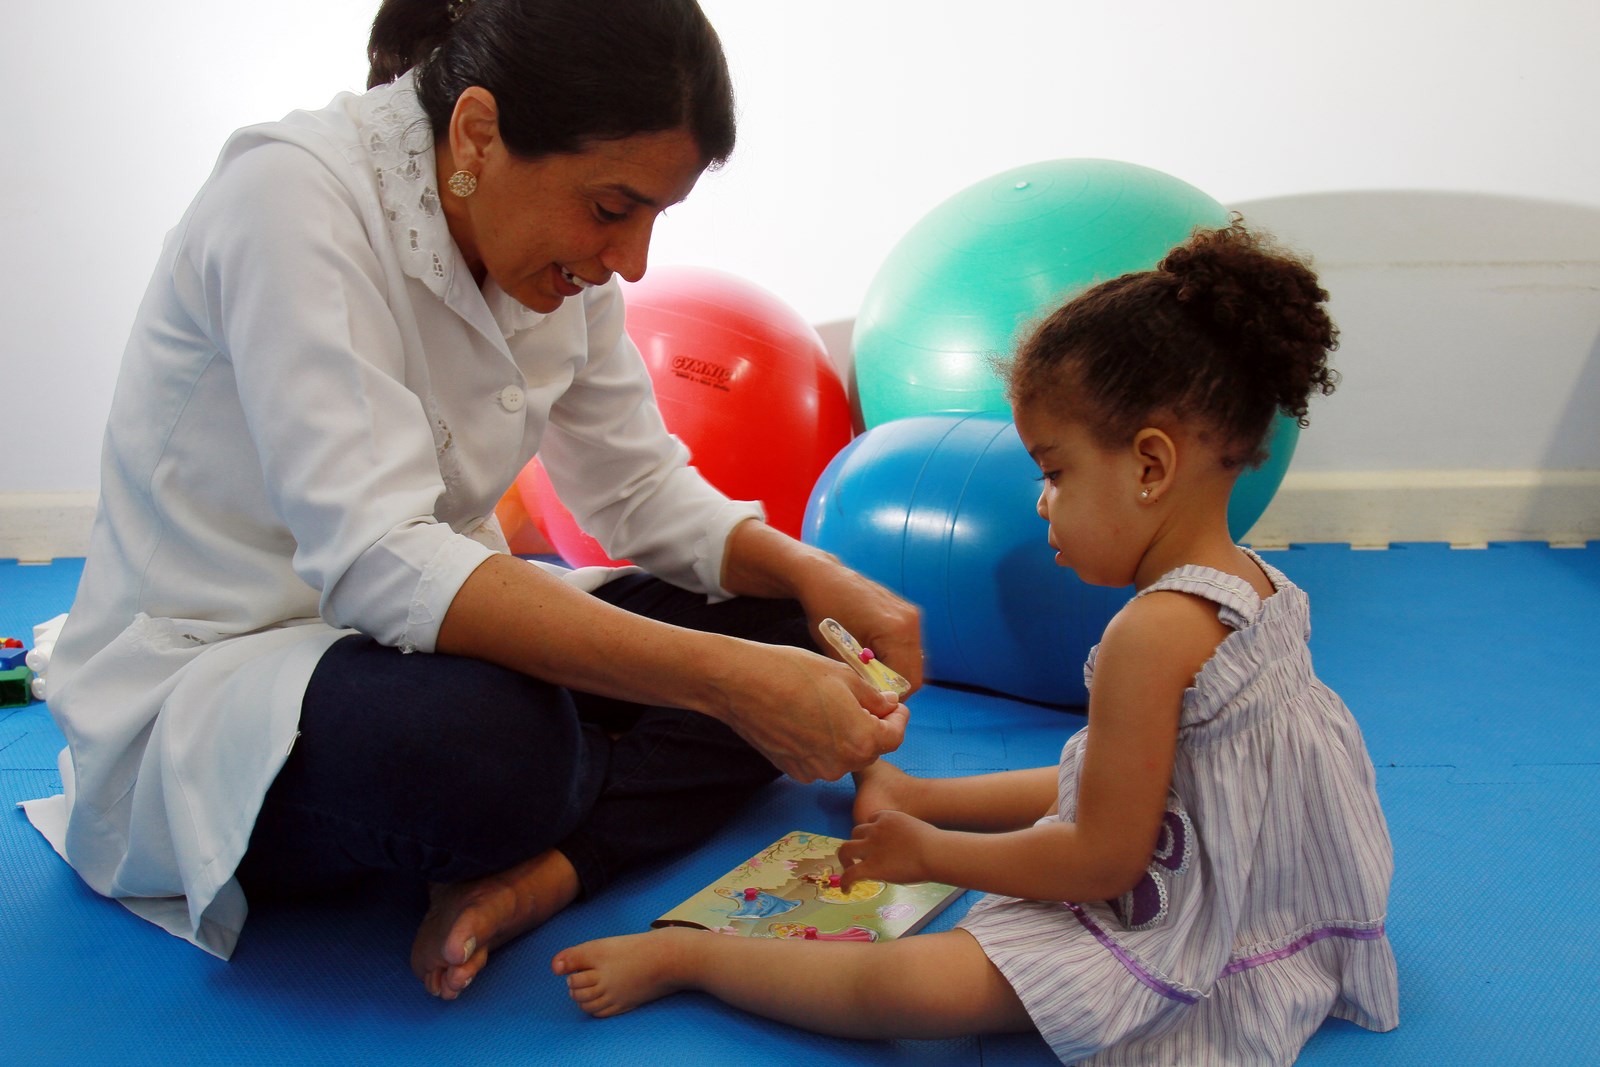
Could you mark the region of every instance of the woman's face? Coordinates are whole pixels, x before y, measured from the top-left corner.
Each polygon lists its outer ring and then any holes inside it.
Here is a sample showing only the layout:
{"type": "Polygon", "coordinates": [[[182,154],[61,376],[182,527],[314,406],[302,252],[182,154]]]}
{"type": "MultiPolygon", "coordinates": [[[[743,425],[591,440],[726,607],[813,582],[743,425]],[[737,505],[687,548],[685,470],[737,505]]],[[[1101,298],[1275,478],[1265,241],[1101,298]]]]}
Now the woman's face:
{"type": "Polygon", "coordinates": [[[644,275],[654,223],[663,210],[687,197],[705,167],[693,136],[680,129],[599,142],[576,153],[551,155],[530,162],[510,155],[496,137],[474,162],[479,186],[468,199],[444,195],[451,234],[480,282],[487,275],[516,300],[535,311],[549,313],[590,285],[604,284],[614,273],[634,282],[644,275]]]}

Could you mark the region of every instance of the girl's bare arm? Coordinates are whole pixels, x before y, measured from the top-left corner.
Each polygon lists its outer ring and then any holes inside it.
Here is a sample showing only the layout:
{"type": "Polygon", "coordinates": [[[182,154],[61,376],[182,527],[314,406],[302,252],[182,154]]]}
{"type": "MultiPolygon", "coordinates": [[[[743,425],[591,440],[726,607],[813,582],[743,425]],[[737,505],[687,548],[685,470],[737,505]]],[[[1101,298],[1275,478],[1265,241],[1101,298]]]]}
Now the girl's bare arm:
{"type": "Polygon", "coordinates": [[[936,880],[990,892],[1041,900],[1096,900],[1119,896],[1136,882],[1150,861],[1166,806],[1184,691],[1227,632],[1206,602],[1180,594],[1157,594],[1132,602],[1109,626],[1098,657],[1074,821],[1055,822],[999,834],[940,829],[900,812],[883,812],[857,828],[842,852],[848,882],[870,877],[892,881],[936,880]]]}

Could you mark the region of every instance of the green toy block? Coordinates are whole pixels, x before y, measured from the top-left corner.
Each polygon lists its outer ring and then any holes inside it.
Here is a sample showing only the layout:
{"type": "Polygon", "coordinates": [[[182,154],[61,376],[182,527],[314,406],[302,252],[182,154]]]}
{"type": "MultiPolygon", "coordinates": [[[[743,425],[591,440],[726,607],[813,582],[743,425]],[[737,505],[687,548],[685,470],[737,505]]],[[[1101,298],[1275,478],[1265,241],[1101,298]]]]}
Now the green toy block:
{"type": "Polygon", "coordinates": [[[8,707],[24,705],[30,703],[32,699],[30,684],[33,672],[25,666],[19,666],[10,670],[0,671],[0,707],[8,707]]]}

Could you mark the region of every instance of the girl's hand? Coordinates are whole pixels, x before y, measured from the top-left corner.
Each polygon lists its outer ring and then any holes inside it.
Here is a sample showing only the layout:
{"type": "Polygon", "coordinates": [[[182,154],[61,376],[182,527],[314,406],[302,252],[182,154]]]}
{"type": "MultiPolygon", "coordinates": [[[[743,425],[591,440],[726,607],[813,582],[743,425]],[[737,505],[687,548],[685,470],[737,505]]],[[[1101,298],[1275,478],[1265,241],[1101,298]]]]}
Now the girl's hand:
{"type": "Polygon", "coordinates": [[[900,883],[926,882],[934,877],[928,860],[937,853],[937,838],[942,832],[930,824],[900,811],[882,810],[854,828],[851,839],[840,847],[839,854],[844,869],[841,875],[841,888],[847,891],[858,881],[864,879],[900,883]]]}

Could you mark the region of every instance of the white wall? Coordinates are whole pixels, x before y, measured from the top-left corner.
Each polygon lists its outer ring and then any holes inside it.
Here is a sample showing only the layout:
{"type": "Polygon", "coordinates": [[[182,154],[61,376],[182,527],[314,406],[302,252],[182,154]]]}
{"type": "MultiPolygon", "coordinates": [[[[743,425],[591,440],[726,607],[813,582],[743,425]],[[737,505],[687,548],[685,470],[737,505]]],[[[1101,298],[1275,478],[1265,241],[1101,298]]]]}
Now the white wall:
{"type": "Polygon", "coordinates": [[[16,1],[7,3],[8,60],[0,66],[0,99],[5,99],[5,166],[0,167],[0,203],[8,252],[0,256],[0,356],[5,382],[0,447],[11,462],[0,466],[0,492],[96,490],[100,438],[122,349],[165,233],[174,225],[205,178],[227,134],[238,127],[324,102],[339,90],[364,87],[366,34],[376,0],[288,0],[261,4],[180,0],[139,3],[103,0],[63,3],[16,1]]]}
{"type": "MultiPolygon", "coordinates": [[[[1360,0],[1312,5],[1270,0],[1163,0],[1091,4],[1068,0],[815,0],[808,4],[702,0],[725,41],[741,98],[741,142],[734,158],[659,226],[654,261],[717,265],[767,285],[838,340],[887,249],[931,206],[970,182],[1019,163],[1068,155],[1119,158],[1165,170],[1260,218],[1320,260],[1345,332],[1345,388],[1315,409],[1294,470],[1316,472],[1498,467],[1600,472],[1600,435],[1593,431],[1600,363],[1600,228],[1600,140],[1592,135],[1600,82],[1600,6],[1589,0],[1534,0],[1517,6],[1484,0],[1360,0]]],[[[165,231],[177,220],[229,131],[363,84],[365,32],[377,0],[281,0],[272,6],[172,0],[153,6],[86,0],[77,4],[18,4],[8,23],[15,46],[0,75],[7,111],[7,164],[0,172],[9,253],[0,258],[0,360],[5,376],[0,495],[94,492],[100,434],[124,337],[165,231]]]]}

